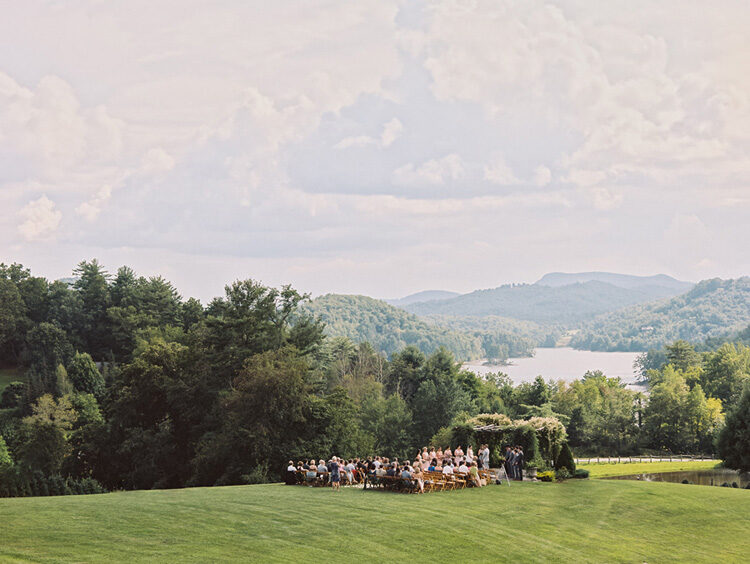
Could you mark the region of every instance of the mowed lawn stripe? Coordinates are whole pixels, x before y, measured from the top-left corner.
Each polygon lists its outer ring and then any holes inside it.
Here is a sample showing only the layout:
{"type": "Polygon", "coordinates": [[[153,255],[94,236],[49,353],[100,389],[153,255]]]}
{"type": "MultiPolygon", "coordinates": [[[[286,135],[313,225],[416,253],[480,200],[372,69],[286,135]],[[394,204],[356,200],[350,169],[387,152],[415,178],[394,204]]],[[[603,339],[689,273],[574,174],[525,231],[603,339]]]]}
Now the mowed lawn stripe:
{"type": "Polygon", "coordinates": [[[452,557],[475,561],[572,562],[742,562],[750,552],[750,491],[676,484],[596,480],[573,480],[560,484],[527,483],[417,496],[345,488],[338,495],[327,489],[271,485],[112,493],[100,495],[0,500],[0,560],[45,562],[158,561],[203,562],[253,561],[258,562],[292,562],[337,554],[350,558],[404,558],[441,561],[452,557]]]}

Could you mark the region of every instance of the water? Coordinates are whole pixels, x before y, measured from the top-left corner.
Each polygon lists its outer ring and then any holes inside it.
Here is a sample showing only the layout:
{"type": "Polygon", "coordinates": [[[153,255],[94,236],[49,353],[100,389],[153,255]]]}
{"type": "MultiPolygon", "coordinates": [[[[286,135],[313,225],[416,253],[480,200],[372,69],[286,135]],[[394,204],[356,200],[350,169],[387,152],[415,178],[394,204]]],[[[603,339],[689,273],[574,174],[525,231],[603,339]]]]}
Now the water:
{"type": "Polygon", "coordinates": [[[647,473],[613,477],[608,479],[634,480],[667,482],[678,483],[682,483],[686,480],[692,484],[714,486],[720,486],[725,483],[731,484],[736,482],[739,488],[746,488],[750,482],[750,473],[740,473],[734,470],[726,469],[710,469],[712,470],[687,471],[656,473],[647,473]]]}
{"type": "Polygon", "coordinates": [[[636,381],[636,374],[633,368],[633,362],[639,353],[633,352],[603,352],[583,351],[565,347],[559,348],[537,348],[535,356],[526,358],[510,358],[508,366],[484,366],[480,360],[464,364],[464,368],[481,375],[491,372],[502,372],[508,375],[515,384],[533,381],[537,375],[542,375],[546,381],[550,379],[570,381],[582,378],[585,372],[591,370],[600,370],[610,377],[620,377],[623,382],[633,385],[636,381]]]}

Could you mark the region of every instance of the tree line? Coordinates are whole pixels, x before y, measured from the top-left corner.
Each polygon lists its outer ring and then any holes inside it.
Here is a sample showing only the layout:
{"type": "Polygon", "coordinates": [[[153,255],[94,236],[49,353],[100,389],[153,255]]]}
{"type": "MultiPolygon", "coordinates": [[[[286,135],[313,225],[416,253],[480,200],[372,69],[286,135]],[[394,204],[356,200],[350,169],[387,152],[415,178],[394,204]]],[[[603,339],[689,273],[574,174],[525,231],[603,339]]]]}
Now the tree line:
{"type": "MultiPolygon", "coordinates": [[[[411,345],[387,357],[368,344],[326,336],[321,320],[300,308],[309,298],[288,286],[272,288],[248,279],[226,285],[224,295],[203,306],[197,299],[183,299],[171,283],[160,277],[143,278],[124,266],[111,276],[96,260],[79,263],[72,283],[37,278],[21,265],[0,265],[0,366],[17,368],[25,376],[5,387],[0,396],[0,496],[45,492],[75,492],[251,483],[277,479],[288,458],[380,454],[403,457],[446,435],[446,430],[479,414],[504,414],[515,419],[558,417],[567,424],[570,440],[584,449],[632,449],[633,420],[641,434],[648,428],[649,414],[645,405],[642,422],[637,420],[639,402],[620,382],[590,374],[579,384],[553,384],[542,381],[514,386],[504,374],[483,378],[462,369],[450,352],[441,347],[428,355],[411,345]]],[[[721,421],[721,405],[691,397],[710,425],[675,434],[667,445],[678,450],[711,448],[707,437],[721,421]]],[[[670,365],[662,371],[671,391],[675,369],[670,365]]],[[[683,411],[685,405],[665,402],[673,415],[683,411]]]]}

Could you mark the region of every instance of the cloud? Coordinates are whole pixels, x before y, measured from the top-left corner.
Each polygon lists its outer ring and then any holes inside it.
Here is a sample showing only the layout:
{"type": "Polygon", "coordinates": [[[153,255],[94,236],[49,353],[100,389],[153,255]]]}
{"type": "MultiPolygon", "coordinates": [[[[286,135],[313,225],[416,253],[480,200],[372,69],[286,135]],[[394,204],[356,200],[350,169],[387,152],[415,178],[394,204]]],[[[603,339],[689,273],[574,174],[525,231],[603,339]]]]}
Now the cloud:
{"type": "Polygon", "coordinates": [[[18,227],[19,232],[26,240],[31,241],[43,240],[48,238],[54,234],[58,227],[62,218],[62,212],[56,209],[56,204],[44,195],[38,199],[31,201],[20,210],[19,214],[24,220],[18,227]]]}
{"type": "Polygon", "coordinates": [[[502,157],[497,157],[492,163],[484,167],[484,178],[493,184],[506,185],[511,185],[520,184],[521,182],[515,175],[510,167],[502,157]]]}
{"type": "Polygon", "coordinates": [[[552,174],[549,168],[545,166],[540,166],[535,169],[534,174],[533,183],[540,187],[543,187],[550,183],[552,179],[552,174]]]}
{"type": "Polygon", "coordinates": [[[381,147],[388,147],[401,136],[403,129],[403,124],[396,118],[394,118],[384,125],[380,140],[381,147]]]}
{"type": "Polygon", "coordinates": [[[393,171],[393,183],[397,185],[406,186],[435,185],[442,185],[447,181],[460,179],[466,173],[462,159],[456,154],[450,154],[438,159],[431,159],[416,167],[412,162],[402,166],[393,171]]]}
{"type": "Polygon", "coordinates": [[[111,186],[104,186],[91,200],[83,203],[76,208],[76,213],[84,217],[87,221],[91,222],[95,221],[101,212],[103,207],[111,197],[112,191],[111,186]]]}
{"type": "Polygon", "coordinates": [[[383,125],[383,129],[379,139],[365,135],[346,137],[334,145],[334,149],[345,149],[353,147],[360,147],[375,146],[381,148],[386,148],[390,146],[401,136],[403,129],[403,124],[396,118],[394,118],[383,125]]]}

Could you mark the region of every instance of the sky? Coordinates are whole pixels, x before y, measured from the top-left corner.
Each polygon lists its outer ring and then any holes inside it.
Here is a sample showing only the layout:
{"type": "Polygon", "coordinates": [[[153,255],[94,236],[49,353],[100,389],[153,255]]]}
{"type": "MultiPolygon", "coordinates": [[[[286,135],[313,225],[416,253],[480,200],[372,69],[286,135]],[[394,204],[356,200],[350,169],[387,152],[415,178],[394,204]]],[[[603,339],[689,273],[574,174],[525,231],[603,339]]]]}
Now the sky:
{"type": "Polygon", "coordinates": [[[547,272],[601,270],[645,275],[663,272],[685,280],[750,275],[750,8],[745,0],[629,2],[505,0],[291,2],[283,1],[0,0],[0,262],[18,262],[49,278],[68,276],[79,261],[97,258],[112,272],[125,263],[144,275],[164,275],[184,294],[208,301],[234,279],[252,278],[274,286],[288,283],[314,295],[333,292],[395,297],[430,288],[465,292],[512,282],[532,282],[547,272]]]}

